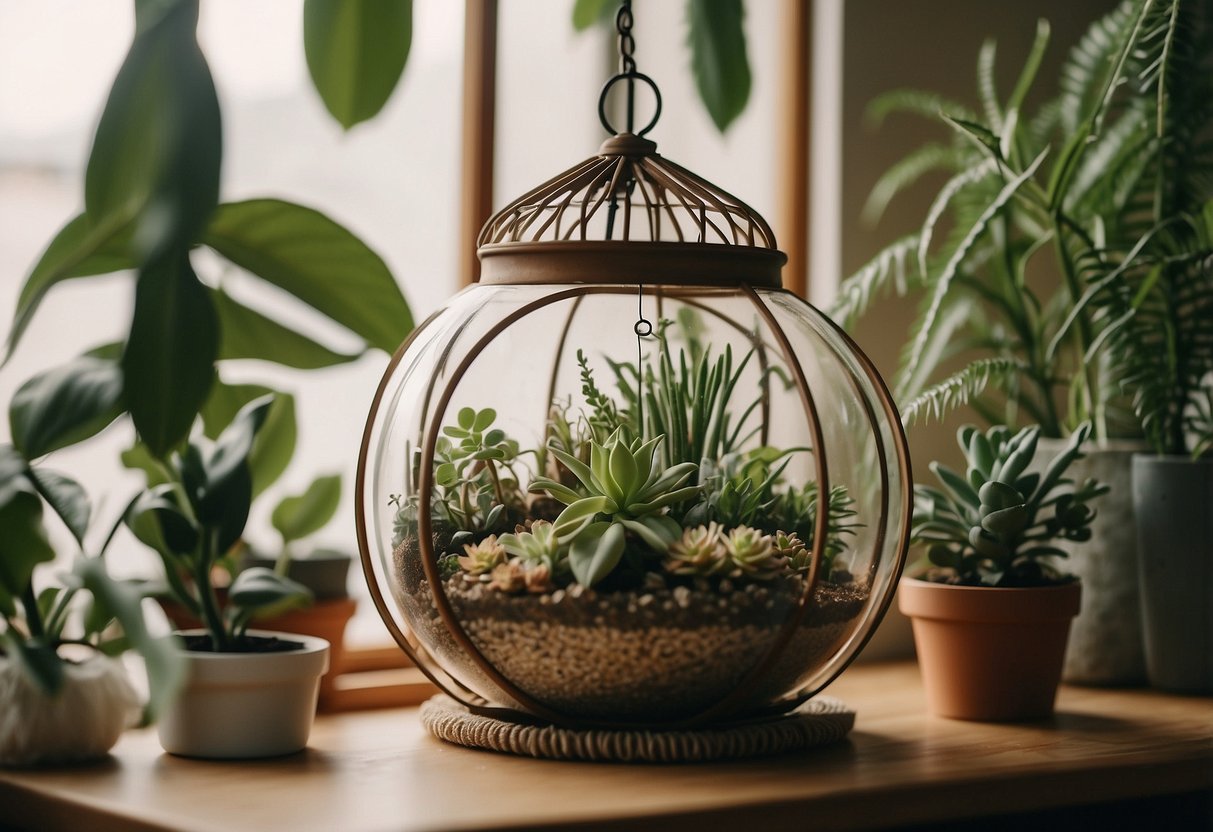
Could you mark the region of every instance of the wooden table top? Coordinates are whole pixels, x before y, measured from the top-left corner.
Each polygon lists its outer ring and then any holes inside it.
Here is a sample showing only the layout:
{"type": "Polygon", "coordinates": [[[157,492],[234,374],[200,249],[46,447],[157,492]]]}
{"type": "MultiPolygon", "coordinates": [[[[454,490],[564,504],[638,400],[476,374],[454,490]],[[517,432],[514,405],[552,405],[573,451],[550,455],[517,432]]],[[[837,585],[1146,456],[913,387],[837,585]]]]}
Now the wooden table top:
{"type": "Polygon", "coordinates": [[[236,763],[193,761],[162,754],[153,731],[129,731],[106,762],[84,768],[0,772],[0,821],[44,829],[135,830],[393,830],[532,829],[548,827],[650,828],[659,816],[662,829],[783,828],[846,829],[929,822],[1213,788],[1213,699],[1171,696],[1151,691],[1062,688],[1053,721],[1019,725],[968,723],[928,717],[916,665],[901,663],[852,667],[828,691],[858,710],[857,726],[847,742],[812,752],[744,762],[664,766],[548,762],[449,746],[424,734],[414,708],[350,713],[319,718],[308,751],[276,760],[236,763]]]}

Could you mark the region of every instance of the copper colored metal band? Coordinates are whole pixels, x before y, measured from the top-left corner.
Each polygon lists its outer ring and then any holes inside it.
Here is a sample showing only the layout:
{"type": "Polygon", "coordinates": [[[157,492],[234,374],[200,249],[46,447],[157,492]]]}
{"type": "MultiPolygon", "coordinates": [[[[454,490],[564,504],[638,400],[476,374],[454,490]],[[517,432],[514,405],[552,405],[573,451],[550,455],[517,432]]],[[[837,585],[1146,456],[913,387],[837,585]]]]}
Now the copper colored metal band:
{"type": "Polygon", "coordinates": [[[788,257],[776,249],[711,244],[626,241],[600,242],[566,242],[510,243],[484,245],[479,250],[482,284],[548,284],[656,285],[739,288],[744,285],[775,289],[781,288],[781,270],[788,257]]]}

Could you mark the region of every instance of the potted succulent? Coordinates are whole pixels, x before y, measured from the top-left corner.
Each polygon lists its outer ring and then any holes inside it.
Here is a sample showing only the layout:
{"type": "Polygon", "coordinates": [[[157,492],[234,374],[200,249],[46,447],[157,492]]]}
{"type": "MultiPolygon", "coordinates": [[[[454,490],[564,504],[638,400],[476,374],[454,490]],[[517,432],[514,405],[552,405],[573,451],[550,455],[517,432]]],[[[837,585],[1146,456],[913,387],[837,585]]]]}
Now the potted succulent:
{"type": "Polygon", "coordinates": [[[925,145],[889,170],[874,189],[865,214],[877,219],[890,199],[932,170],[949,174],[920,229],[887,248],[845,284],[834,313],[845,322],[853,321],[887,285],[925,297],[896,384],[906,424],[968,405],[990,424],[1025,420],[1041,426],[1041,457],[1060,452],[1070,431],[1083,420],[1092,421],[1092,445],[1077,475],[1094,476],[1113,487],[1088,544],[1058,543],[1071,553],[1071,569],[1084,580],[1085,602],[1073,632],[1065,673],[1068,680],[1100,685],[1141,682],[1145,670],[1138,600],[1138,558],[1130,488],[1131,455],[1143,449],[1141,419],[1133,407],[1132,362],[1114,348],[1118,331],[1132,315],[1134,276],[1158,259],[1159,229],[1197,212],[1209,195],[1207,154],[1194,138],[1210,129],[1207,15],[1190,0],[1130,0],[1095,22],[1069,52],[1058,78],[1057,91],[1032,110],[1025,106],[1049,41],[1049,26],[1043,20],[1018,79],[1005,99],[994,91],[995,42],[983,45],[978,63],[978,109],[919,90],[893,92],[873,102],[872,113],[880,118],[899,112],[927,115],[951,129],[952,141],[925,145]]]}
{"type": "MultiPolygon", "coordinates": [[[[439,653],[453,645],[435,603],[442,597],[483,657],[538,700],[561,713],[588,719],[670,720],[707,708],[731,691],[779,635],[810,579],[817,578],[811,602],[796,632],[796,647],[767,680],[771,691],[784,691],[853,632],[868,599],[871,577],[848,572],[848,539],[859,530],[853,498],[841,484],[830,489],[822,563],[811,576],[819,501],[816,482],[792,483],[784,476],[792,461],[810,456],[804,447],[777,448],[757,442],[745,419],[758,411],[741,384],[754,352],[737,359],[729,346],[719,353],[689,334],[680,346],[669,322],[661,323],[645,370],[606,358],[599,366],[611,367],[618,395],[605,392],[586,353],[578,350],[582,399],[553,401],[541,446],[525,448],[499,428],[494,408],[461,408],[436,443],[430,511],[441,596],[429,590],[421,562],[418,495],[393,497],[396,516],[392,553],[398,602],[424,611],[413,620],[439,653]]],[[[762,374],[756,397],[773,376],[762,374]]]]}
{"type": "Polygon", "coordinates": [[[307,601],[307,589],[270,569],[253,567],[238,574],[228,590],[226,606],[221,608],[213,581],[217,562],[231,550],[243,532],[251,500],[251,475],[247,458],[273,400],[267,396],[246,404],[213,443],[198,436],[158,465],[164,481],[143,492],[128,510],[126,522],[132,532],[161,556],[172,598],[204,623],[204,628],[182,632],[188,679],[178,700],[165,712],[158,725],[161,742],[167,751],[188,756],[223,758],[262,757],[295,752],[305,746],[316,707],[319,679],[327,668],[329,646],[320,638],[250,630],[253,616],[307,601]]]}
{"type": "Polygon", "coordinates": [[[1032,426],[1013,433],[1002,425],[983,432],[969,425],[957,437],[968,464],[964,475],[936,462],[931,466],[942,487],[916,486],[913,542],[926,548],[931,568],[919,578],[902,578],[900,609],[911,618],[929,706],[939,716],[977,720],[1010,720],[1040,718],[1052,713],[1070,622],[1079,611],[1081,587],[1076,577],[1059,571],[1050,561],[1068,554],[1056,545],[1057,540],[1088,541],[1095,512],[1090,503],[1109,489],[1089,479],[1077,485],[1065,477],[1090,429],[1083,424],[1042,473],[1029,471],[1041,430],[1032,426]]]}

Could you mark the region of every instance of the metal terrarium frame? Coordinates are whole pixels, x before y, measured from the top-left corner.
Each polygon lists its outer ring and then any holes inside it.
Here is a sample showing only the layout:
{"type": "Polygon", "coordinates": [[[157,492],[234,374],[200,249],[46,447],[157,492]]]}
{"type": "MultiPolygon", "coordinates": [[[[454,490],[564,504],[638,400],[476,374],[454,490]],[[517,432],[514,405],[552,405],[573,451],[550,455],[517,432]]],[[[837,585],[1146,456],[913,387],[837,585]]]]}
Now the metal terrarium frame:
{"type": "MultiPolygon", "coordinates": [[[[645,137],[660,116],[660,93],[652,80],[637,71],[632,52],[630,1],[624,0],[617,17],[621,57],[620,72],[605,84],[599,102],[599,117],[610,134],[597,155],[524,194],[488,220],[479,237],[482,285],[573,285],[529,301],[494,323],[448,372],[444,385],[429,384],[421,411],[418,534],[422,567],[443,626],[489,682],[522,710],[494,706],[454,678],[438,661],[425,661],[422,641],[398,626],[377,582],[363,500],[356,502],[356,520],[362,559],[373,601],[396,642],[435,685],[472,712],[525,722],[537,719],[568,727],[686,728],[732,716],[754,694],[788,647],[814,597],[827,539],[829,471],[819,414],[805,373],[788,336],[757,290],[784,292],[780,272],[786,260],[765,220],[744,202],[656,153],[656,144],[645,137]],[[568,332],[582,300],[595,295],[632,295],[637,296],[637,354],[654,327],[644,316],[645,293],[659,304],[666,299],[690,304],[750,337],[764,363],[769,349],[781,357],[794,382],[814,449],[817,511],[810,569],[801,595],[774,642],[728,694],[695,715],[658,724],[619,720],[573,718],[539,702],[498,670],[476,646],[457,617],[443,587],[433,547],[431,509],[434,455],[447,406],[471,365],[503,332],[533,313],[557,303],[573,301],[560,335],[550,389],[554,390],[568,332]],[[700,301],[704,293],[725,291],[746,299],[775,342],[769,344],[738,320],[700,301]],[[645,126],[632,133],[635,84],[649,85],[657,100],[657,111],[645,126]],[[627,85],[627,130],[616,132],[606,115],[607,94],[620,82],[627,85]]],[[[877,397],[895,446],[900,483],[911,483],[907,446],[893,400],[873,365],[844,332],[823,317],[833,334],[846,344],[877,397]]],[[[777,712],[795,708],[830,683],[860,651],[893,600],[888,591],[856,632],[836,645],[854,647],[813,689],[797,691],[767,710],[777,712]]],[[[405,352],[433,321],[431,315],[393,356],[373,401],[361,447],[357,475],[361,491],[365,488],[372,431],[390,381],[405,352]]],[[[884,549],[890,512],[889,462],[882,442],[875,441],[882,497],[873,554],[884,549]]],[[[872,433],[879,441],[881,426],[852,369],[842,365],[872,433]]],[[[904,563],[911,511],[911,490],[903,488],[897,560],[894,576],[904,563]]],[[[447,372],[453,338],[435,366],[434,373],[447,372]]]]}

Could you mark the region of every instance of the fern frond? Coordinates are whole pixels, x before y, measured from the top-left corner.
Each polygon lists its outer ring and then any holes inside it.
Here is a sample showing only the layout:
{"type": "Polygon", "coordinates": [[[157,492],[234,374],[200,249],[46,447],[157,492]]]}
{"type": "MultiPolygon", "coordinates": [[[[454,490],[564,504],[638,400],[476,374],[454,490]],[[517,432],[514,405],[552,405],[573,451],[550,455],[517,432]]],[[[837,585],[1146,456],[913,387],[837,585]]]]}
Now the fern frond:
{"type": "Polygon", "coordinates": [[[952,177],[941,189],[931,204],[919,234],[919,243],[917,257],[920,273],[926,275],[928,253],[936,226],[954,197],[963,189],[997,173],[999,165],[995,159],[987,157],[980,162],[952,177]]]}
{"type": "Polygon", "coordinates": [[[908,276],[907,262],[918,245],[918,235],[908,235],[890,244],[859,270],[843,282],[829,314],[844,330],[850,330],[875,299],[892,288],[898,296],[905,296],[910,288],[908,276]]]}
{"type": "Polygon", "coordinates": [[[990,128],[992,133],[998,134],[1002,127],[1002,114],[996,90],[994,78],[994,71],[997,46],[993,39],[986,39],[979,50],[977,74],[979,99],[983,109],[986,121],[990,128]]]}
{"type": "Polygon", "coordinates": [[[965,166],[965,154],[957,148],[936,143],[930,143],[914,151],[889,168],[875,184],[861,212],[861,220],[870,225],[876,225],[889,204],[897,195],[927,174],[939,170],[956,170],[965,166]]]}
{"type": "Polygon", "coordinates": [[[1021,360],[1010,358],[987,358],[976,360],[938,384],[931,387],[910,401],[902,411],[902,422],[908,429],[921,417],[926,423],[933,419],[940,421],[949,413],[970,403],[985,392],[988,386],[993,384],[1009,392],[1018,376],[1027,366],[1021,360]]]}
{"type": "Polygon", "coordinates": [[[872,126],[879,127],[887,116],[896,113],[915,115],[936,121],[942,112],[965,120],[977,120],[977,114],[967,105],[933,92],[917,90],[894,90],[879,96],[870,103],[867,109],[866,118],[872,126]]]}
{"type": "Polygon", "coordinates": [[[932,289],[931,301],[918,327],[903,370],[903,379],[921,377],[924,357],[952,281],[972,246],[985,231],[990,222],[1016,193],[1035,173],[1046,157],[1048,151],[1043,151],[1024,171],[1006,183],[997,195],[968,230],[938,276],[929,281],[932,289]]]}

